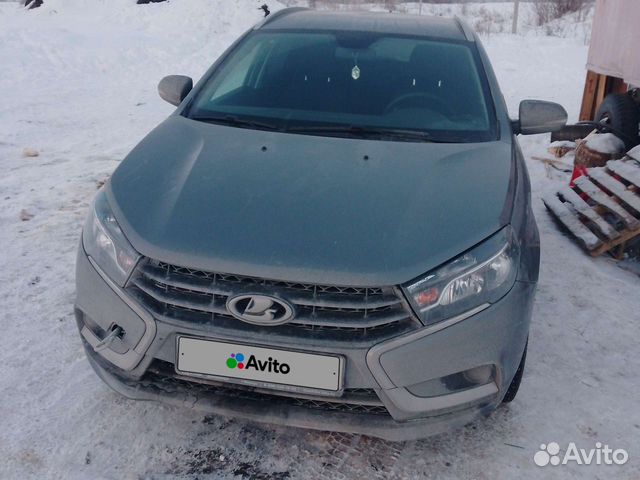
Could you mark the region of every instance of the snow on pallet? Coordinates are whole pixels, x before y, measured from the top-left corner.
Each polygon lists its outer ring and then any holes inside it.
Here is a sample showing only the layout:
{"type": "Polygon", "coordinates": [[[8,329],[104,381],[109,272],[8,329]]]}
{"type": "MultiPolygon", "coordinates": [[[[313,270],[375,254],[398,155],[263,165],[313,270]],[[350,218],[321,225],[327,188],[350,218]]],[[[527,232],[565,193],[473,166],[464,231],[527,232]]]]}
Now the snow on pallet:
{"type": "Polygon", "coordinates": [[[554,194],[544,197],[543,201],[550,212],[559,222],[570,231],[593,257],[618,247],[616,255],[620,259],[627,242],[640,234],[640,163],[634,160],[611,160],[604,167],[590,168],[587,176],[579,177],[574,181],[576,188],[564,187],[554,194]]]}

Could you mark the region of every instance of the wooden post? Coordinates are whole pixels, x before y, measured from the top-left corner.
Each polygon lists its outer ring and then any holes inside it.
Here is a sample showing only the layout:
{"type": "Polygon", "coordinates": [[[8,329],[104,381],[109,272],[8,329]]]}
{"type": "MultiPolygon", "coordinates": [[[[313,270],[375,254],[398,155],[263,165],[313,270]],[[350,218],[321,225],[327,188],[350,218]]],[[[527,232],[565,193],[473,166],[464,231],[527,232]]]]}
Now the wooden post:
{"type": "Polygon", "coordinates": [[[421,0],[419,2],[419,15],[422,15],[422,5],[423,1],[421,0]]]}
{"type": "Polygon", "coordinates": [[[596,97],[596,93],[598,89],[599,75],[591,71],[587,71],[580,115],[579,118],[580,121],[592,121],[595,113],[596,97]]]}
{"type": "Polygon", "coordinates": [[[611,77],[588,70],[586,76],[579,121],[589,121],[594,120],[597,110],[606,95],[610,93],[623,93],[627,91],[628,85],[621,79],[615,77],[611,77]]]}
{"type": "Polygon", "coordinates": [[[519,4],[520,0],[514,0],[514,10],[512,28],[512,34],[516,34],[517,32],[518,23],[519,9],[519,4]]]}

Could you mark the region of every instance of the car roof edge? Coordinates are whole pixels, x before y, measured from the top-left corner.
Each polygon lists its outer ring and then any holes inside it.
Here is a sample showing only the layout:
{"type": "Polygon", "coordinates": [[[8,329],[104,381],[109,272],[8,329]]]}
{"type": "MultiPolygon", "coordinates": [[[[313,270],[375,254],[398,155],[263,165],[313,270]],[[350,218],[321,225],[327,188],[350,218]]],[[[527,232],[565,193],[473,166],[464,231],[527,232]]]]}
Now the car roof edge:
{"type": "Polygon", "coordinates": [[[473,31],[467,22],[456,15],[454,18],[463,34],[468,41],[475,41],[475,37],[473,31]]]}
{"type": "Polygon", "coordinates": [[[305,7],[289,7],[277,11],[271,14],[264,18],[264,19],[254,26],[253,30],[258,30],[275,20],[296,12],[301,11],[306,11],[312,9],[305,7]]]}

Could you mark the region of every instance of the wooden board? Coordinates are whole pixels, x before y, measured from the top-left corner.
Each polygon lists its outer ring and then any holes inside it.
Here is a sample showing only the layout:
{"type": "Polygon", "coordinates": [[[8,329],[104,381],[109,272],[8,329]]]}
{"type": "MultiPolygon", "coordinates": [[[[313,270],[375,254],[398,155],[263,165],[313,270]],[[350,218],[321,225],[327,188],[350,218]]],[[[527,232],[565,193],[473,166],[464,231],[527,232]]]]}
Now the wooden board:
{"type": "Polygon", "coordinates": [[[601,74],[588,70],[586,76],[579,119],[581,121],[590,121],[595,120],[595,115],[598,108],[606,95],[610,93],[623,93],[628,90],[628,86],[622,79],[601,74]]]}
{"type": "Polygon", "coordinates": [[[598,85],[600,81],[600,75],[592,71],[588,70],[586,76],[581,109],[579,120],[582,121],[590,121],[594,119],[597,106],[599,103],[597,97],[598,85]]]}
{"type": "Polygon", "coordinates": [[[543,201],[547,207],[566,228],[589,250],[595,249],[602,245],[602,241],[587,228],[574,214],[567,205],[559,200],[556,195],[551,195],[543,198],[543,201]]]}
{"type": "Polygon", "coordinates": [[[640,164],[632,160],[628,161],[618,160],[614,160],[607,163],[607,169],[619,176],[636,187],[640,189],[640,164]]]}
{"type": "Polygon", "coordinates": [[[619,237],[621,235],[614,228],[577,194],[574,190],[567,186],[566,186],[557,193],[566,201],[572,204],[572,205],[578,213],[595,224],[608,239],[614,239],[619,237]]]}
{"type": "Polygon", "coordinates": [[[628,190],[625,185],[610,175],[603,169],[592,169],[589,173],[589,177],[606,189],[627,206],[631,208],[636,214],[640,214],[640,196],[635,195],[632,191],[628,190]]]}
{"type": "Polygon", "coordinates": [[[628,228],[633,229],[640,227],[640,222],[636,219],[619,204],[606,194],[585,176],[583,176],[574,180],[574,184],[594,201],[612,213],[618,216],[625,224],[628,228]]]}
{"type": "Polygon", "coordinates": [[[609,251],[619,259],[623,256],[626,242],[640,236],[640,162],[615,160],[608,162],[605,167],[589,168],[587,175],[575,180],[577,191],[567,186],[562,188],[553,195],[547,196],[542,200],[549,210],[578,240],[593,257],[609,251]]]}

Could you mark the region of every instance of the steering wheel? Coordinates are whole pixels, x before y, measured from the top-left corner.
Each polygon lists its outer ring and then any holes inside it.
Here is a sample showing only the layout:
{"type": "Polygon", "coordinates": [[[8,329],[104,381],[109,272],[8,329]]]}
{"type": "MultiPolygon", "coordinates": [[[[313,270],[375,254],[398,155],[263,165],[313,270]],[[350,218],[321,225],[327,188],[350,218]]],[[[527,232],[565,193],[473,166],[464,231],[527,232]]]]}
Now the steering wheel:
{"type": "MultiPolygon", "coordinates": [[[[450,107],[438,96],[425,92],[410,92],[396,98],[389,103],[385,109],[385,114],[399,109],[404,104],[408,104],[420,102],[427,103],[429,107],[436,106],[438,111],[448,116],[452,115],[453,113],[450,107]]],[[[413,106],[412,104],[407,106],[413,106]]]]}

